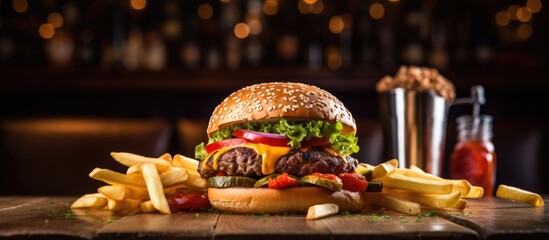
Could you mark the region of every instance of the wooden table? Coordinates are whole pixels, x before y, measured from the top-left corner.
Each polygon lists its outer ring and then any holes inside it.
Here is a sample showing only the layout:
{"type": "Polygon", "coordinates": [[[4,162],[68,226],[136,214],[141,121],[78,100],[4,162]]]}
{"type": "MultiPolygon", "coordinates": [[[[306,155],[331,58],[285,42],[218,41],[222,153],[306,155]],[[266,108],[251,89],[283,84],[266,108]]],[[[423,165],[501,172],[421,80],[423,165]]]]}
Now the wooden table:
{"type": "MultiPolygon", "coordinates": [[[[305,239],[491,239],[549,239],[549,208],[535,208],[522,204],[495,198],[469,200],[470,206],[463,211],[452,212],[438,211],[436,216],[407,216],[388,211],[369,211],[362,214],[342,214],[319,220],[307,221],[303,215],[272,215],[268,216],[258,215],[244,215],[221,213],[177,213],[172,215],[150,214],[141,214],[128,217],[115,217],[109,211],[95,210],[76,210],[70,211],[69,206],[76,197],[0,197],[0,238],[19,238],[122,239],[138,238],[195,239],[305,239]]],[[[548,202],[549,196],[545,196],[544,200],[548,202]]]]}

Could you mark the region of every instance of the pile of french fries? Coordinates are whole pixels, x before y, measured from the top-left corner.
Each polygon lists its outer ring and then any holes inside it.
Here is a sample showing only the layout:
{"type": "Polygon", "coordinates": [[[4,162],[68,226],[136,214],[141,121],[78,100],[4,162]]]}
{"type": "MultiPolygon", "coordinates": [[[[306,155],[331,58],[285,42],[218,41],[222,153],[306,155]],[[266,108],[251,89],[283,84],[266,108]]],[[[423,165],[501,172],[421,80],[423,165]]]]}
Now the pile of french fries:
{"type": "Polygon", "coordinates": [[[125,174],[112,171],[108,169],[95,168],[89,175],[92,178],[109,184],[98,189],[98,193],[86,194],[75,201],[70,208],[85,208],[104,209],[109,210],[121,215],[132,215],[141,212],[160,212],[164,214],[172,214],[167,201],[166,196],[173,195],[176,189],[183,188],[190,189],[190,191],[203,192],[207,187],[207,181],[201,178],[197,171],[198,161],[181,155],[176,155],[173,157],[167,153],[157,158],[146,157],[130,153],[120,152],[112,152],[111,155],[115,160],[128,168],[125,174]]]}
{"type": "Polygon", "coordinates": [[[364,164],[360,164],[358,171],[372,171],[372,181],[383,182],[383,187],[382,194],[370,193],[373,203],[395,211],[412,215],[416,215],[420,213],[420,207],[424,206],[437,209],[448,209],[463,210],[467,205],[466,198],[479,198],[483,196],[483,187],[473,186],[466,180],[448,180],[425,172],[418,167],[412,166],[409,168],[398,168],[399,160],[393,159],[375,166],[364,164]]]}

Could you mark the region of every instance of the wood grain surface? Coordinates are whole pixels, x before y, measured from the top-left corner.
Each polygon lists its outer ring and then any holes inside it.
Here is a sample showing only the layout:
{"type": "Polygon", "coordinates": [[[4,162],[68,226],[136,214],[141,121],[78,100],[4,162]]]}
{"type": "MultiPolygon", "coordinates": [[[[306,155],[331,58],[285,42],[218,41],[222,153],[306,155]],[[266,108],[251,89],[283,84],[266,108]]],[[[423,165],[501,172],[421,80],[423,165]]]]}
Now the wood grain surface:
{"type": "Polygon", "coordinates": [[[472,201],[469,201],[470,205],[462,212],[445,212],[438,215],[451,221],[472,229],[478,232],[481,238],[486,239],[516,239],[520,240],[531,239],[549,239],[549,206],[546,204],[549,203],[549,196],[544,196],[545,207],[532,207],[525,204],[497,198],[491,198],[472,201]]]}
{"type": "Polygon", "coordinates": [[[463,211],[449,212],[424,210],[422,216],[408,216],[389,211],[369,211],[359,214],[341,214],[318,220],[306,221],[304,215],[244,215],[224,213],[176,213],[171,215],[153,214],[141,214],[123,217],[113,215],[110,211],[100,210],[70,210],[69,206],[76,197],[0,197],[0,238],[65,239],[240,239],[396,239],[549,239],[549,214],[547,208],[535,208],[522,204],[495,198],[469,200],[470,206],[463,211]]]}

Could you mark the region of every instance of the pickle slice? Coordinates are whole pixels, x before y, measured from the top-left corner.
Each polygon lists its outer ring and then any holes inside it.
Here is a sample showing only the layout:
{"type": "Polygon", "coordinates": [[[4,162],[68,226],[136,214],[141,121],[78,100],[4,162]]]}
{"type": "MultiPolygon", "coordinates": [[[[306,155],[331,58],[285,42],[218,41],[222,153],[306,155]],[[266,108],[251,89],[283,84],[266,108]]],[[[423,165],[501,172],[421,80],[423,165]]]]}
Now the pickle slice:
{"type": "Polygon", "coordinates": [[[209,187],[216,188],[240,187],[253,187],[256,182],[256,180],[251,178],[238,176],[215,176],[217,177],[212,177],[208,179],[208,183],[209,187]]]}
{"type": "Polygon", "coordinates": [[[373,173],[373,169],[368,169],[368,170],[361,173],[358,173],[364,176],[368,182],[372,180],[373,173]]]}
{"type": "Polygon", "coordinates": [[[268,184],[268,182],[269,178],[273,178],[273,179],[277,178],[280,174],[272,174],[257,180],[257,181],[254,185],[255,188],[259,188],[264,186],[268,184]]]}
{"type": "Polygon", "coordinates": [[[367,187],[366,192],[381,192],[383,187],[383,186],[382,182],[369,182],[367,187]]]}
{"type": "Polygon", "coordinates": [[[322,187],[335,191],[339,191],[343,188],[342,187],[343,184],[335,181],[324,178],[319,177],[310,175],[309,175],[302,177],[300,180],[301,182],[319,186],[322,187]]]}

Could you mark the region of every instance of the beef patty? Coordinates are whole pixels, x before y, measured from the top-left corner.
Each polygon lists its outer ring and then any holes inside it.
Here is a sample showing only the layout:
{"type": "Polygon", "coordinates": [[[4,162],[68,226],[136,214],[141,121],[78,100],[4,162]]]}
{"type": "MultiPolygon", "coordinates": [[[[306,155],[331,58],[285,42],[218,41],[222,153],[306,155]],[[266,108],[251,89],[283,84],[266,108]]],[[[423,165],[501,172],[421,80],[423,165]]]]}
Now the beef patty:
{"type": "MultiPolygon", "coordinates": [[[[337,174],[354,172],[359,161],[346,155],[347,165],[342,158],[333,155],[329,153],[322,148],[312,148],[306,151],[302,151],[298,149],[293,149],[287,154],[283,156],[277,161],[276,166],[275,173],[287,173],[299,177],[311,174],[315,172],[337,174]]],[[[198,171],[202,178],[209,178],[215,176],[219,172],[223,172],[230,176],[236,176],[259,177],[263,176],[262,171],[262,158],[254,149],[246,147],[237,147],[220,156],[218,160],[218,170],[206,170],[202,168],[202,164],[199,164],[198,171]]],[[[207,164],[211,169],[212,165],[213,157],[210,156],[207,160],[207,164]]]]}

